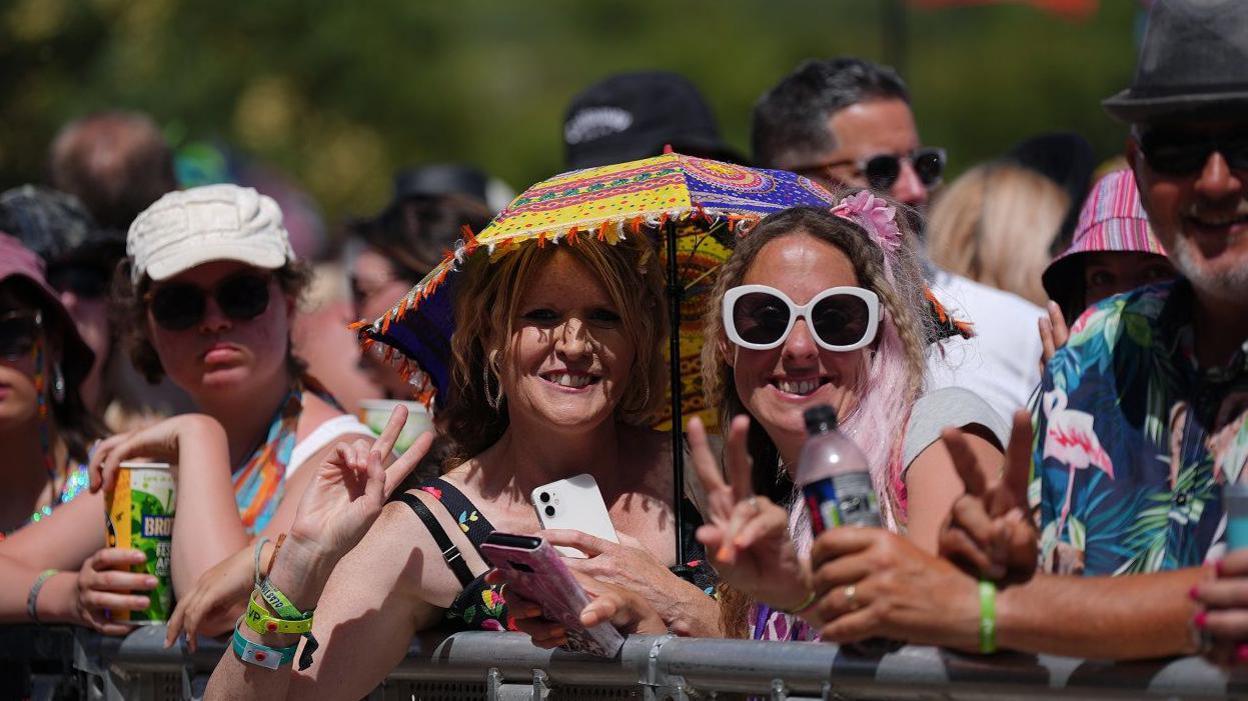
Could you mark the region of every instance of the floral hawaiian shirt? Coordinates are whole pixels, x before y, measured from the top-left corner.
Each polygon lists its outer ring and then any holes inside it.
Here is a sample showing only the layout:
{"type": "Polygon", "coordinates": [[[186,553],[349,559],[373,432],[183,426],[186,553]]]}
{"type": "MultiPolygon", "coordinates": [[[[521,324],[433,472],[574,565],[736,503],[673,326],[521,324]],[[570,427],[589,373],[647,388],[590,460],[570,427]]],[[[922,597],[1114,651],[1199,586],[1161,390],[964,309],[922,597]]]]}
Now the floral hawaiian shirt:
{"type": "Polygon", "coordinates": [[[1152,572],[1200,565],[1219,549],[1225,533],[1221,485],[1240,480],[1248,455],[1248,342],[1226,366],[1212,370],[1198,370],[1192,350],[1192,289],[1182,280],[1113,296],[1087,311],[1073,326],[1068,344],[1047,365],[1033,408],[1034,425],[1032,501],[1039,504],[1042,568],[1055,573],[1099,575],[1152,572]]]}

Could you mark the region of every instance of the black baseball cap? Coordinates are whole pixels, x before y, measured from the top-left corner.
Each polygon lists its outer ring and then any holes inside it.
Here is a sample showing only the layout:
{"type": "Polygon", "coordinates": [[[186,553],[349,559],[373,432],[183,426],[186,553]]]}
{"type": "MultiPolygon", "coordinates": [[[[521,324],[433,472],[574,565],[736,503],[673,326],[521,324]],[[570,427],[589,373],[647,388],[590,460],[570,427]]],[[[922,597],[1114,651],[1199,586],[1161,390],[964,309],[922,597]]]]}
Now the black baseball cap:
{"type": "Polygon", "coordinates": [[[19,239],[22,244],[40,256],[50,268],[62,265],[82,265],[99,267],[110,272],[125,252],[125,232],[99,227],[79,200],[74,196],[42,186],[27,184],[0,193],[0,229],[19,239]]]}
{"type": "Polygon", "coordinates": [[[434,197],[454,194],[471,196],[483,202],[487,201],[487,188],[488,178],[485,173],[470,165],[455,163],[435,163],[401,170],[394,175],[394,197],[391,206],[408,197],[434,197]]]}
{"type": "Polygon", "coordinates": [[[670,72],[648,71],[612,75],[586,89],[574,97],[565,115],[563,130],[567,168],[578,169],[620,163],[660,155],[668,144],[678,153],[744,164],[746,159],[722,140],[713,114],[699,90],[685,77],[670,72]]]}

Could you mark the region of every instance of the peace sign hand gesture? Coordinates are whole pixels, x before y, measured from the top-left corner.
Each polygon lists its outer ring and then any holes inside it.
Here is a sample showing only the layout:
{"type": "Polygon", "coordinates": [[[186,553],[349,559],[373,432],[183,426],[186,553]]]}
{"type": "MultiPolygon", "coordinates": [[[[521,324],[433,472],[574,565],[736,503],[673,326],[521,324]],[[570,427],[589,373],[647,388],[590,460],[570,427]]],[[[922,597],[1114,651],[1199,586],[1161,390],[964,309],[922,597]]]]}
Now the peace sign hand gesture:
{"type": "Polygon", "coordinates": [[[433,438],[432,432],[423,433],[407,451],[388,467],[383,468],[383,461],[390,455],[407,418],[407,409],[400,405],[395,408],[380,437],[371,443],[362,439],[350,444],[341,441],[318,467],[300,502],[286,542],[279,554],[271,576],[297,606],[301,598],[306,607],[314,605],[324,583],[336,563],[359,542],[380,514],[387,497],[413,470],[429,448],[433,438]]]}
{"type": "Polygon", "coordinates": [[[749,417],[739,416],[732,421],[728,431],[726,458],[729,483],[725,482],[708,442],[704,426],[696,416],[687,423],[687,435],[695,469],[708,497],[708,524],[698,529],[697,539],[706,546],[708,558],[725,582],[755,599],[784,610],[792,610],[806,601],[812,589],[809,565],[798,556],[789,533],[787,512],[767,498],[753,495],[751,475],[752,463],[746,447],[749,417]]]}
{"type": "Polygon", "coordinates": [[[1025,582],[1033,575],[1037,566],[1037,533],[1030,517],[1027,492],[1030,475],[1032,434],[1031,419],[1026,411],[1020,410],[1014,413],[1011,435],[1000,477],[988,485],[974,455],[961,432],[949,428],[942,432],[942,438],[950,452],[956,469],[966,488],[966,493],[955,501],[939,537],[939,553],[972,576],[986,578],[1006,584],[1025,582]]]}

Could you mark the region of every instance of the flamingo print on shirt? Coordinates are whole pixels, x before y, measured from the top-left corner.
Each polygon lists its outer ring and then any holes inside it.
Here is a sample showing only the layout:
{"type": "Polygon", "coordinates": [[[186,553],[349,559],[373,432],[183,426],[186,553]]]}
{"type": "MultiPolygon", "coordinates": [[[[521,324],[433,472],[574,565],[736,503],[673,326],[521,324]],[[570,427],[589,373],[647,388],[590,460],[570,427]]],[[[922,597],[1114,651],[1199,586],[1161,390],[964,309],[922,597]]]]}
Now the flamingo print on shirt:
{"type": "Polygon", "coordinates": [[[1221,484],[1240,475],[1248,455],[1243,438],[1248,436],[1248,416],[1234,400],[1235,391],[1248,386],[1248,367],[1242,350],[1225,368],[1201,369],[1195,361],[1191,323],[1193,299],[1190,284],[1183,280],[1139,289],[1104,300],[1084,313],[1072,328],[1071,340],[1048,363],[1033,402],[1033,498],[1038,500],[1042,564],[1048,571],[1102,576],[1200,566],[1221,538],[1221,484]]]}
{"type": "Polygon", "coordinates": [[[1067,408],[1067,396],[1063,390],[1055,389],[1045,393],[1042,398],[1042,407],[1047,424],[1044,436],[1044,458],[1052,457],[1065,463],[1069,469],[1069,477],[1066,487],[1066,497],[1058,520],[1057,533],[1061,534],[1069,514],[1074,484],[1075,471],[1093,466],[1103,471],[1110,479],[1114,476],[1112,459],[1102,447],[1094,430],[1094,417],[1088,413],[1067,408]]]}

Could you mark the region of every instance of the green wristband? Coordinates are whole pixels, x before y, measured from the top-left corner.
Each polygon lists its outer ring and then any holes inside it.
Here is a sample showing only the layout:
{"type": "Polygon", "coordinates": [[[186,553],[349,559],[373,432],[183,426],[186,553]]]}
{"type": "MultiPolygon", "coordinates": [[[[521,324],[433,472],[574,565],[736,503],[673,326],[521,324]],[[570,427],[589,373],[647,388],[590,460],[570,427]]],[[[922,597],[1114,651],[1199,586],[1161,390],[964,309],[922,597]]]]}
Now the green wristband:
{"type": "Polygon", "coordinates": [[[984,654],[991,654],[997,651],[996,630],[996,619],[995,602],[997,590],[996,586],[992,581],[981,580],[978,585],[980,608],[979,631],[979,651],[984,654]]]}
{"type": "Polygon", "coordinates": [[[297,609],[283,592],[275,586],[266,578],[261,581],[259,591],[263,599],[281,619],[295,621],[313,618],[314,609],[304,612],[297,609]]]}

